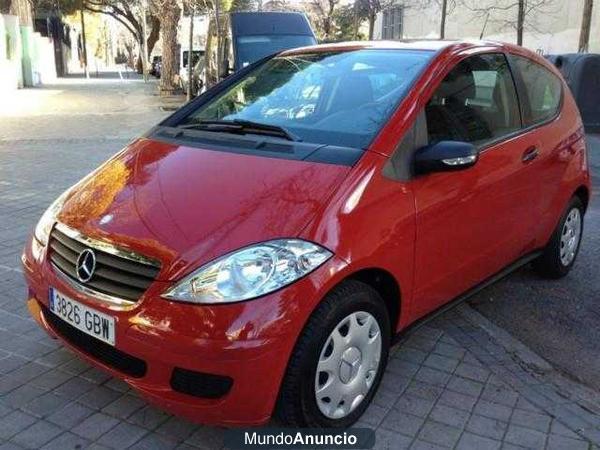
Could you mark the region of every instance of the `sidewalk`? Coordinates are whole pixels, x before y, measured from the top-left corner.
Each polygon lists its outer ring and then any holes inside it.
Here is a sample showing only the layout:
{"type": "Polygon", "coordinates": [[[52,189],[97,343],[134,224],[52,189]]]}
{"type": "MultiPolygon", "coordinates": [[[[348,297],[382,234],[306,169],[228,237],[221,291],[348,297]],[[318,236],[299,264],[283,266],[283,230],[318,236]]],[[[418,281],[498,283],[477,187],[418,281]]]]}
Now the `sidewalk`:
{"type": "MultiPolygon", "coordinates": [[[[19,115],[0,116],[0,348],[0,450],[21,448],[68,449],[78,448],[195,449],[222,449],[222,429],[192,424],[159,411],[130,391],[127,386],[80,361],[41,331],[28,316],[25,306],[26,291],[18,259],[26,237],[47,205],[66,188],[167,114],[160,109],[161,101],[139,82],[106,82],[74,83],[64,79],[58,87],[21,93],[34,104],[41,101],[42,108],[21,109],[19,115]]],[[[600,395],[563,377],[542,359],[465,304],[441,316],[394,348],[379,394],[359,424],[376,428],[377,449],[510,449],[523,447],[541,449],[600,449],[600,395]]]]}

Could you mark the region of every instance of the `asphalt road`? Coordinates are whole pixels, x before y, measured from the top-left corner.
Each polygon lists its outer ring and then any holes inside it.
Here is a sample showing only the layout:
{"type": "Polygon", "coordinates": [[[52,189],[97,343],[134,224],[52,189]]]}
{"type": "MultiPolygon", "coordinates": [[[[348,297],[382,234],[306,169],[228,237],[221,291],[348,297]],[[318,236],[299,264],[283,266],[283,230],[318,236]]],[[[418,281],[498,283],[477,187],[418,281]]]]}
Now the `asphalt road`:
{"type": "Polygon", "coordinates": [[[582,246],[574,268],[566,278],[556,281],[540,279],[530,267],[525,267],[501,281],[481,292],[470,300],[470,304],[492,321],[508,331],[569,376],[600,391],[600,197],[600,135],[588,136],[589,149],[594,185],[591,203],[585,218],[582,246]]]}

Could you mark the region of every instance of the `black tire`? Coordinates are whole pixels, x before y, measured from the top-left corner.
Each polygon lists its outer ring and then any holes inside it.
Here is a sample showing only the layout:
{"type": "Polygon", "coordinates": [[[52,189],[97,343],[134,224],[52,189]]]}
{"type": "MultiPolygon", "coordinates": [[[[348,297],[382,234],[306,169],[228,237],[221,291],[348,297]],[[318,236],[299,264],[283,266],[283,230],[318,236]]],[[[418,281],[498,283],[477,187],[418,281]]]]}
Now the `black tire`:
{"type": "Polygon", "coordinates": [[[383,301],[377,292],[368,285],[358,281],[349,280],[343,282],[328,294],[310,317],[299,338],[292,353],[281,387],[276,412],[277,417],[288,425],[298,427],[331,428],[344,428],[350,426],[360,417],[371,402],[378,388],[387,363],[391,336],[389,315],[383,301]],[[327,418],[319,409],[315,396],[315,376],[321,351],[333,329],[347,316],[358,311],[368,312],[376,319],[380,328],[382,340],[380,360],[376,375],[368,393],[359,405],[345,417],[338,419],[327,418]]]}
{"type": "Polygon", "coordinates": [[[579,197],[576,196],[571,199],[560,220],[550,240],[544,249],[542,255],[536,259],[533,263],[534,268],[539,275],[546,278],[554,279],[558,279],[567,275],[575,263],[580,248],[583,231],[583,220],[585,209],[583,203],[579,197]],[[581,219],[581,229],[579,238],[573,259],[566,265],[561,258],[561,237],[568,217],[573,209],[578,209],[581,219]]]}

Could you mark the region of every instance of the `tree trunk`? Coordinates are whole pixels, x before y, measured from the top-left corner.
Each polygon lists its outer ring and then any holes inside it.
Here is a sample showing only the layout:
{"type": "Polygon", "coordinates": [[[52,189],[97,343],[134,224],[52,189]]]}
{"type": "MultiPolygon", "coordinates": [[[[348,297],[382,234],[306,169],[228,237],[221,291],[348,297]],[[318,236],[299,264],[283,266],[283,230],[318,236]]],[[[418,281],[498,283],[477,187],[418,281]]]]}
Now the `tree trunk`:
{"type": "Polygon", "coordinates": [[[140,49],[140,53],[137,58],[136,61],[135,67],[136,73],[141,74],[143,73],[143,59],[142,57],[143,47],[141,43],[139,43],[140,49]]]}
{"type": "Polygon", "coordinates": [[[20,25],[23,26],[32,25],[32,14],[31,5],[28,0],[12,0],[12,2],[8,2],[9,4],[9,14],[18,16],[20,25]]]}
{"type": "Polygon", "coordinates": [[[180,15],[180,8],[176,2],[165,2],[160,15],[162,34],[162,64],[160,86],[161,95],[170,95],[177,89],[174,80],[178,72],[177,43],[177,28],[180,15]]]}
{"type": "Polygon", "coordinates": [[[447,6],[447,0],[442,0],[441,9],[441,13],[440,34],[440,39],[445,39],[445,28],[446,24],[447,6]]]}
{"type": "Polygon", "coordinates": [[[85,77],[89,78],[88,58],[87,51],[87,46],[85,26],[84,12],[82,7],[80,11],[81,30],[82,46],[82,50],[83,62],[85,77]]]}
{"type": "Polygon", "coordinates": [[[353,11],[353,16],[354,14],[353,21],[354,19],[353,26],[353,40],[358,40],[359,22],[359,0],[354,0],[353,11]]]}
{"type": "MultiPolygon", "coordinates": [[[[160,20],[156,16],[152,15],[150,21],[151,19],[151,30],[147,38],[146,44],[148,53],[147,57],[148,61],[152,52],[160,36],[160,20]]],[[[140,53],[137,59],[135,69],[138,74],[143,74],[143,60],[141,56],[141,52],[143,48],[143,43],[139,41],[140,53]]]]}
{"type": "Polygon", "coordinates": [[[151,31],[147,39],[148,56],[149,58],[160,36],[160,20],[156,17],[153,14],[150,19],[150,27],[151,31]]]}
{"type": "Polygon", "coordinates": [[[190,10],[190,21],[189,36],[188,59],[187,64],[188,74],[187,97],[187,101],[190,101],[192,99],[193,83],[193,69],[192,65],[193,61],[193,40],[194,18],[194,10],[193,6],[190,10]]]}
{"type": "Polygon", "coordinates": [[[376,17],[376,13],[374,11],[370,11],[368,19],[369,23],[369,40],[373,40],[374,38],[374,30],[376,17]]]}
{"type": "Polygon", "coordinates": [[[519,0],[518,5],[517,29],[517,45],[522,46],[523,44],[524,21],[525,19],[525,0],[519,0]]]}
{"type": "Polygon", "coordinates": [[[586,52],[588,51],[590,35],[592,14],[593,6],[593,0],[585,0],[584,5],[582,19],[580,34],[579,39],[578,52],[586,52]]]}
{"type": "Polygon", "coordinates": [[[9,14],[10,12],[11,4],[11,0],[0,0],[0,14],[9,14]]]}

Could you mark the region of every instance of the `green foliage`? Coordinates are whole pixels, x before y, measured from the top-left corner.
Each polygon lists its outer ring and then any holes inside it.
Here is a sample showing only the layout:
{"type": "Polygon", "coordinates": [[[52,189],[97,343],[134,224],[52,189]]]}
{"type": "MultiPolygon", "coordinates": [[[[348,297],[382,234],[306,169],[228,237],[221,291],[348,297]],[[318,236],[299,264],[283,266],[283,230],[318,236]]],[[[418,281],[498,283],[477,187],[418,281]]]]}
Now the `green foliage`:
{"type": "Polygon", "coordinates": [[[54,11],[63,15],[69,15],[81,9],[82,0],[29,0],[33,8],[37,11],[43,11],[50,12],[54,11]]]}
{"type": "Polygon", "coordinates": [[[359,9],[355,7],[356,6],[351,4],[342,6],[335,11],[333,17],[337,27],[335,35],[336,40],[344,41],[353,40],[362,40],[366,39],[366,36],[358,31],[361,24],[367,19],[367,14],[359,9]]]}
{"type": "Polygon", "coordinates": [[[10,10],[11,2],[11,0],[0,0],[0,14],[8,14],[10,10]]]}
{"type": "Polygon", "coordinates": [[[233,0],[231,4],[230,11],[258,11],[258,0],[233,0]]]}
{"type": "Polygon", "coordinates": [[[336,40],[341,41],[352,41],[356,40],[361,41],[368,39],[366,35],[360,31],[361,26],[367,19],[369,15],[369,12],[364,3],[356,2],[357,3],[342,6],[333,13],[333,19],[337,27],[335,35],[336,40]]]}

